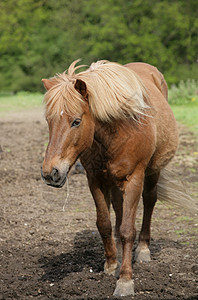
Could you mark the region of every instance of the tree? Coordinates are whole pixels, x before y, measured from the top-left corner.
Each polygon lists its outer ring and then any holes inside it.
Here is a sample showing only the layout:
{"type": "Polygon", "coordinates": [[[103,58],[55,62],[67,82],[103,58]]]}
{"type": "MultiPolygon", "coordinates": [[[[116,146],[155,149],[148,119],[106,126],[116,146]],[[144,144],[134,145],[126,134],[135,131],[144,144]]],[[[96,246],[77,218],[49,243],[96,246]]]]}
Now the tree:
{"type": "Polygon", "coordinates": [[[34,91],[43,89],[39,79],[43,77],[49,77],[66,69],[71,62],[78,58],[82,58],[85,64],[100,59],[106,59],[123,63],[134,61],[143,61],[154,65],[164,72],[169,83],[176,83],[187,76],[194,77],[198,76],[196,61],[198,22],[197,17],[197,5],[195,0],[160,1],[156,0],[107,0],[103,1],[91,0],[11,0],[7,1],[3,0],[0,3],[0,89],[13,91],[26,90],[34,91]]]}

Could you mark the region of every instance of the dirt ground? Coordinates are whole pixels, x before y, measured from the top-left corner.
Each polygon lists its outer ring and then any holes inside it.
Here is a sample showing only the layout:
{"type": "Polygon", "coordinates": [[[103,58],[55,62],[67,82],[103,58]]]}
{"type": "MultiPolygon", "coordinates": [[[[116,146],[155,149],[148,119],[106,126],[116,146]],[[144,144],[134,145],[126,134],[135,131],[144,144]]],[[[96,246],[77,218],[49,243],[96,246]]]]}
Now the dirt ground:
{"type": "MultiPolygon", "coordinates": [[[[40,168],[48,137],[48,130],[41,112],[36,111],[14,114],[0,116],[0,251],[0,299],[33,299],[99,299],[119,299],[112,296],[115,285],[116,279],[103,273],[103,266],[104,262],[103,247],[95,225],[95,207],[87,186],[86,176],[82,174],[71,174],[69,178],[69,195],[66,203],[67,186],[59,190],[46,186],[40,178],[40,168]],[[62,209],[65,202],[65,210],[62,209]]],[[[150,299],[198,299],[198,218],[196,212],[188,212],[182,208],[166,206],[159,202],[156,206],[153,218],[151,247],[152,261],[148,263],[137,263],[133,265],[135,288],[135,300],[150,299]]],[[[185,127],[180,125],[180,137],[181,143],[177,155],[171,164],[171,168],[187,188],[188,192],[198,201],[198,145],[197,136],[185,127]]],[[[140,205],[136,223],[138,232],[140,228],[142,210],[140,205]]],[[[132,299],[132,297],[126,297],[122,299],[132,299]]]]}

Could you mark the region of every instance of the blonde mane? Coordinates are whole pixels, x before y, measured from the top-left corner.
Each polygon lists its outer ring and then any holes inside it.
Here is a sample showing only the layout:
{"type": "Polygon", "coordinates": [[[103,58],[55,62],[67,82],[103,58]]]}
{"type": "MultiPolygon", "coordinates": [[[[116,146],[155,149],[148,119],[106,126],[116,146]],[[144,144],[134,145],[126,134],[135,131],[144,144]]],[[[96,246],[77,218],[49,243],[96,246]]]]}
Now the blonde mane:
{"type": "Polygon", "coordinates": [[[142,115],[146,115],[145,111],[148,107],[144,100],[146,96],[145,89],[139,77],[130,69],[117,63],[102,60],[95,63],[92,63],[88,69],[77,74],[75,72],[78,68],[85,67],[81,65],[76,67],[76,63],[80,61],[76,59],[70,66],[67,72],[59,74],[49,80],[54,84],[47,92],[44,99],[46,106],[46,115],[49,119],[55,115],[60,115],[62,111],[63,111],[70,115],[77,116],[82,114],[84,100],[74,87],[76,80],[79,79],[85,82],[87,87],[88,99],[91,112],[94,118],[101,121],[108,122],[113,120],[131,118],[137,120],[142,115]]]}

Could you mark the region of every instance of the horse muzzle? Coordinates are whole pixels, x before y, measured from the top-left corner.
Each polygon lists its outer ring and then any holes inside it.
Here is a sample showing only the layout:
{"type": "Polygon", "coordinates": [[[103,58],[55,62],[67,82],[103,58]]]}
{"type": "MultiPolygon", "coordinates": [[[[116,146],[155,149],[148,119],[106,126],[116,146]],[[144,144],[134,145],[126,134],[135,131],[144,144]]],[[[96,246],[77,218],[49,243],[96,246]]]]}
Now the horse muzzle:
{"type": "Polygon", "coordinates": [[[62,188],[66,181],[68,172],[68,169],[64,170],[64,172],[60,172],[60,170],[59,169],[54,167],[50,173],[45,172],[41,166],[41,176],[45,183],[50,186],[58,188],[62,188]]]}

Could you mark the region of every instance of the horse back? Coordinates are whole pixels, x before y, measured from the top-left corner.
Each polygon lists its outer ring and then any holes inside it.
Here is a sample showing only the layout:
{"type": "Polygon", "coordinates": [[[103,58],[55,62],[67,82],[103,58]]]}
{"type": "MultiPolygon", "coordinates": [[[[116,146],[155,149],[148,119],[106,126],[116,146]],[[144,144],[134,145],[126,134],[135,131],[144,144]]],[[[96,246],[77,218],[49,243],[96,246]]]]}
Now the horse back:
{"type": "Polygon", "coordinates": [[[145,82],[143,81],[149,81],[153,83],[158,89],[162,94],[167,101],[168,101],[168,89],[167,84],[162,73],[155,67],[146,63],[136,62],[138,63],[131,63],[124,65],[127,67],[131,69],[142,79],[143,83],[145,82]]]}

